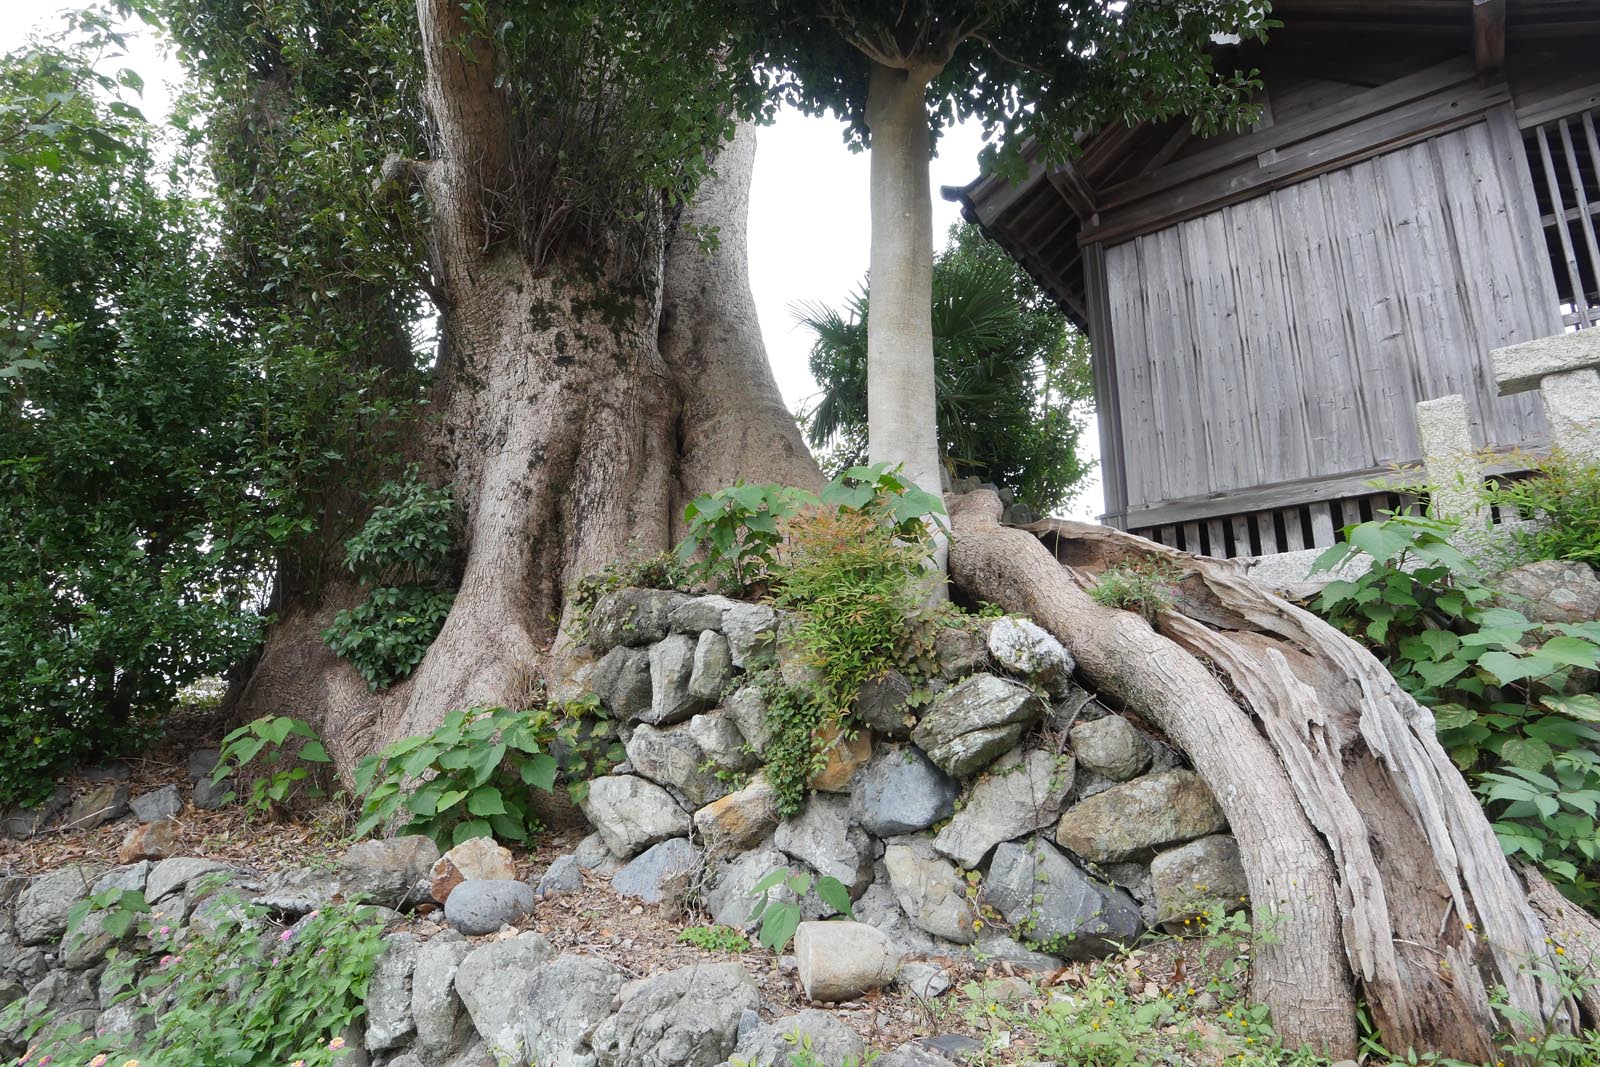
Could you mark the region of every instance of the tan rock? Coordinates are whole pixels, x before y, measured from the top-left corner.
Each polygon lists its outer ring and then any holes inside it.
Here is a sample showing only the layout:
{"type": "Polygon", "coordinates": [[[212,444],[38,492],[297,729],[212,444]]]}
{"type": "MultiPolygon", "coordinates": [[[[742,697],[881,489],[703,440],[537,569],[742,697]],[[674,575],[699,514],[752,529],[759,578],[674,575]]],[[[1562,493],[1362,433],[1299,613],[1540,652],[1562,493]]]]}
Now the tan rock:
{"type": "Polygon", "coordinates": [[[1186,842],[1225,830],[1226,820],[1206,784],[1192,771],[1176,770],[1142,777],[1112,787],[1072,806],[1063,815],[1057,827],[1056,842],[1085,859],[1100,863],[1130,860],[1166,845],[1186,842]]]}
{"type": "Polygon", "coordinates": [[[176,819],[170,817],[139,825],[129,831],[118,851],[118,863],[127,864],[142,860],[158,860],[167,858],[176,847],[178,824],[176,819]]]}
{"type": "Polygon", "coordinates": [[[711,854],[726,854],[743,851],[752,847],[777,827],[779,820],[776,791],[763,775],[756,775],[746,786],[699,809],[693,816],[694,828],[711,854]]]}
{"type": "Polygon", "coordinates": [[[827,726],[818,733],[825,747],[827,763],[811,781],[812,789],[825,792],[849,792],[851,780],[856,772],[870,761],[873,751],[871,731],[859,729],[849,733],[837,726],[827,726]]]}
{"type": "Polygon", "coordinates": [[[513,881],[517,878],[513,857],[509,851],[489,837],[479,837],[466,840],[448,851],[432,865],[430,893],[436,902],[443,904],[456,886],[467,879],[513,881]]]}

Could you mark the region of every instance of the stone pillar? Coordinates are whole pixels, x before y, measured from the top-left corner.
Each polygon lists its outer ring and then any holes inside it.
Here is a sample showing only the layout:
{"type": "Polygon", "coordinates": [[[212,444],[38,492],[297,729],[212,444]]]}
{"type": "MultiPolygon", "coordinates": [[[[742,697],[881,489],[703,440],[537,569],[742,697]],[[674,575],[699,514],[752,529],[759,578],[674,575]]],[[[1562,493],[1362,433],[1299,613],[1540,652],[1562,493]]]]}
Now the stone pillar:
{"type": "Polygon", "coordinates": [[[1463,396],[1454,394],[1416,404],[1416,415],[1430,495],[1430,512],[1433,517],[1458,521],[1462,532],[1485,530],[1490,526],[1490,515],[1484,504],[1480,490],[1484,477],[1477,449],[1474,443],[1470,415],[1463,396]]]}
{"type": "Polygon", "coordinates": [[[1552,431],[1552,444],[1565,455],[1581,462],[1600,462],[1600,327],[1549,337],[1496,350],[1491,354],[1500,395],[1539,389],[1552,431]]]}

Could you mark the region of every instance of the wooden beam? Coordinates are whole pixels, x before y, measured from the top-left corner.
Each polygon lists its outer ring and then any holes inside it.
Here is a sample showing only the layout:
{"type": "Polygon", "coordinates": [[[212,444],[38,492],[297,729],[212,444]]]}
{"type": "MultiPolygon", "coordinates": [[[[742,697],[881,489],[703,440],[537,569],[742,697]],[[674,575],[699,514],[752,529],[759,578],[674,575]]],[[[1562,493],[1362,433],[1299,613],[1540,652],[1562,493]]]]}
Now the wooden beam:
{"type": "Polygon", "coordinates": [[[1507,0],[1472,0],[1473,12],[1474,54],[1478,72],[1487,75],[1500,71],[1504,67],[1506,52],[1506,30],[1507,0]]]}
{"type": "Polygon", "coordinates": [[[1095,190],[1070,161],[1046,172],[1046,177],[1050,184],[1061,196],[1076,215],[1081,219],[1088,220],[1096,213],[1095,190]]]}

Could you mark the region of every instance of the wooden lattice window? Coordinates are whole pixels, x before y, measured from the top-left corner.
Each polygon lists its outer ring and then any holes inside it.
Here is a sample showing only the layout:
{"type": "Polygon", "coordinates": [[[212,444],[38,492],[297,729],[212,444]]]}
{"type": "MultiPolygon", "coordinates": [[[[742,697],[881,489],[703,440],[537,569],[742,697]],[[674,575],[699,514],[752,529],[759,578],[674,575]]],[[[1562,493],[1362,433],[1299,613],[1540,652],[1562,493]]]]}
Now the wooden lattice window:
{"type": "Polygon", "coordinates": [[[1532,126],[1524,135],[1548,251],[1554,271],[1565,324],[1570,329],[1600,326],[1600,187],[1600,134],[1596,134],[1598,108],[1532,126]]]}

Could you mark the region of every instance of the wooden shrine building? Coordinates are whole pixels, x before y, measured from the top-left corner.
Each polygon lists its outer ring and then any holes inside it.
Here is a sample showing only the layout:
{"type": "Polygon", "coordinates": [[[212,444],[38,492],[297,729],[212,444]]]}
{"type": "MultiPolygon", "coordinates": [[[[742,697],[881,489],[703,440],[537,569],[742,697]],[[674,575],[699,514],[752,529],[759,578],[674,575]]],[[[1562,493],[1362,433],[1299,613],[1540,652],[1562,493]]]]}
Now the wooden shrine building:
{"type": "Polygon", "coordinates": [[[945,192],[1055,295],[1092,341],[1108,522],[1186,550],[1218,556],[1260,555],[1332,544],[1336,529],[1397,501],[1371,484],[1421,459],[1415,403],[1454,393],[1465,395],[1480,443],[1505,454],[1540,448],[1548,433],[1536,393],[1497,396],[1490,350],[1576,328],[1600,328],[1600,0],[1275,0],[1272,15],[1284,23],[1265,45],[1232,48],[1228,60],[1262,72],[1261,119],[1247,132],[1199,138],[1181,121],[1099,131],[1072,164],[1012,184],[990,177],[945,192]]]}

